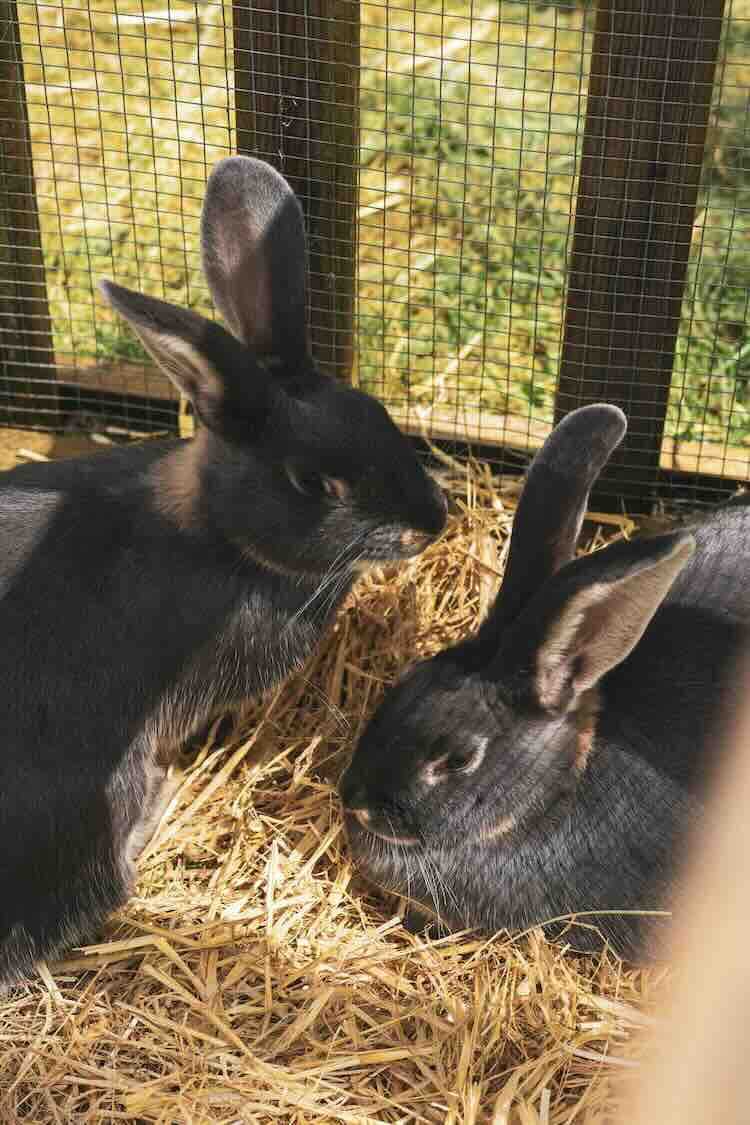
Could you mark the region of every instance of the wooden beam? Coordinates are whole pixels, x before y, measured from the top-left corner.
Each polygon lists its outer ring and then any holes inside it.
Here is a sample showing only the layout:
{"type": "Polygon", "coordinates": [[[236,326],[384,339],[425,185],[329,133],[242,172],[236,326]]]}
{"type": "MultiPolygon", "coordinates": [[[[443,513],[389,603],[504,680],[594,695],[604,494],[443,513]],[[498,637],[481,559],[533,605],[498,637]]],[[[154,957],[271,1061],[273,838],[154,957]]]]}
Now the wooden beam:
{"type": "Polygon", "coordinates": [[[98,391],[111,396],[134,396],[151,399],[155,402],[179,402],[180,394],[173,382],[154,364],[114,362],[93,362],[89,364],[68,365],[62,364],[58,367],[58,376],[60,383],[83,390],[98,391]]]}
{"type": "MultiPolygon", "coordinates": [[[[531,456],[543,443],[552,430],[552,425],[517,415],[435,406],[418,412],[412,405],[388,404],[390,415],[404,431],[416,437],[426,437],[438,443],[456,443],[470,447],[481,448],[500,459],[503,448],[531,456]]],[[[93,365],[89,367],[60,367],[58,374],[61,388],[71,387],[108,396],[115,400],[119,397],[129,396],[153,402],[156,408],[177,403],[179,395],[174,385],[153,366],[115,363],[93,365]]],[[[731,446],[707,441],[681,441],[665,437],[660,446],[659,467],[661,472],[693,474],[739,482],[750,482],[750,447],[731,446]]],[[[184,420],[184,436],[189,436],[192,422],[190,416],[184,420]]]]}
{"type": "MultiPolygon", "coordinates": [[[[418,417],[415,408],[388,406],[392,417],[405,431],[415,435],[426,436],[437,442],[456,442],[470,446],[481,446],[487,450],[505,448],[531,455],[542,445],[552,430],[551,425],[520,416],[492,414],[486,411],[457,410],[433,408],[418,417]]],[[[658,466],[659,472],[694,474],[739,482],[750,482],[750,448],[700,441],[681,441],[665,437],[660,444],[658,466]]],[[[630,511],[643,511],[647,509],[633,506],[630,511]]]]}
{"type": "Polygon", "coordinates": [[[31,152],[31,144],[16,0],[0,0],[0,421],[10,425],[54,425],[57,420],[57,399],[55,381],[55,364],[31,152]]]}
{"type": "Polygon", "coordinates": [[[313,355],[326,370],[347,380],[351,378],[354,349],[354,335],[358,150],[359,10],[358,0],[234,0],[233,9],[237,152],[264,158],[285,175],[299,197],[305,213],[309,246],[309,319],[313,355]]]}
{"type": "Polygon", "coordinates": [[[608,493],[642,501],[648,497],[661,461],[662,442],[721,32],[724,0],[598,0],[571,262],[569,268],[564,340],[555,411],[557,421],[574,407],[603,400],[622,406],[629,419],[628,435],[601,480],[608,493]]]}

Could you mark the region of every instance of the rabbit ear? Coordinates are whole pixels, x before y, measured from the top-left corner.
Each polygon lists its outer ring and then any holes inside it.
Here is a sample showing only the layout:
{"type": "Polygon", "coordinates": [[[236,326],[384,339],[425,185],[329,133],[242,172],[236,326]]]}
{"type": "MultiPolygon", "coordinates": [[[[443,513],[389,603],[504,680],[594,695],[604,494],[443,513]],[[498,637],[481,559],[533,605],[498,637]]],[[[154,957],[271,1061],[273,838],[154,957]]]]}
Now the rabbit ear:
{"type": "Polygon", "coordinates": [[[538,599],[534,599],[514,627],[515,638],[509,637],[504,671],[531,670],[532,692],[538,704],[547,711],[559,712],[574,709],[583,693],[596,685],[603,676],[627,657],[639,640],[678,575],[694,552],[695,540],[687,533],[673,533],[649,539],[623,542],[574,562],[549,583],[538,599]]]}
{"type": "Polygon", "coordinates": [[[482,630],[483,634],[494,634],[515,619],[528,601],[550,576],[573,557],[590,491],[600,472],[625,434],[627,424],[624,414],[616,406],[597,404],[574,410],[558,424],[530,465],[514,521],[508,558],[501,590],[482,630]]]}
{"type": "Polygon", "coordinates": [[[105,298],[129,323],[153,358],[176,385],[192,402],[198,415],[209,429],[227,436],[236,431],[247,439],[248,421],[258,423],[265,415],[268,399],[268,378],[260,367],[251,372],[252,360],[245,348],[219,325],[190,311],[125,288],[108,281],[102,281],[99,288],[105,298]]]}
{"type": "Polygon", "coordinates": [[[223,159],[209,176],[203,208],[201,230],[203,266],[215,303],[232,332],[259,356],[277,356],[291,363],[304,359],[308,351],[305,312],[305,237],[302,210],[289,185],[279,173],[261,160],[240,156],[223,159]]]}

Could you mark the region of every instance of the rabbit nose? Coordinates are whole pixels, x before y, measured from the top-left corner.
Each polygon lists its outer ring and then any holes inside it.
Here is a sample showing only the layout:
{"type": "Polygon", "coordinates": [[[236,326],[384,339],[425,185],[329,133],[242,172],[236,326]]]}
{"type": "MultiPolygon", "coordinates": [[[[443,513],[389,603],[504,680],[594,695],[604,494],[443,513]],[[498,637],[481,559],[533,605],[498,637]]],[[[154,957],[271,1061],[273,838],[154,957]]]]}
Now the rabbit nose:
{"type": "Polygon", "coordinates": [[[362,827],[369,828],[372,820],[372,816],[368,809],[364,808],[349,808],[347,811],[359,822],[362,827]]]}

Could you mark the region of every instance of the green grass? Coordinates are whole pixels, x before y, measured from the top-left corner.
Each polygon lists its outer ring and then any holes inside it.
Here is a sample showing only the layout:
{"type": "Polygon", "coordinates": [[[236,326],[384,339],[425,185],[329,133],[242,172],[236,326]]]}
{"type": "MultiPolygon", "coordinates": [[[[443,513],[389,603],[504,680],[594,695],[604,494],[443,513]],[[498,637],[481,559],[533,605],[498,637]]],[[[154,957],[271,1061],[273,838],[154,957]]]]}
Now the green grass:
{"type": "MultiPolygon", "coordinates": [[[[570,236],[582,53],[582,14],[545,12],[528,26],[526,6],[505,4],[502,19],[457,20],[445,27],[437,16],[417,16],[417,35],[398,25],[399,13],[391,13],[387,30],[374,21],[364,29],[364,60],[371,63],[362,80],[362,203],[393,182],[403,184],[404,199],[385,213],[361,220],[360,377],[364,383],[394,401],[492,413],[549,414],[558,360],[566,247],[570,236]],[[378,56],[377,44],[386,38],[391,42],[404,35],[404,48],[439,53],[429,35],[442,33],[448,61],[432,63],[416,74],[398,72],[411,58],[378,56]]],[[[383,18],[383,8],[368,8],[383,18]]]]}
{"type": "MultiPolygon", "coordinates": [[[[419,7],[362,3],[361,204],[358,303],[359,379],[391,403],[439,407],[443,413],[482,412],[489,438],[493,414],[550,419],[561,343],[565,264],[570,245],[591,20],[587,7],[478,2],[421,0],[419,7]]],[[[199,267],[196,230],[207,169],[232,148],[231,10],[224,5],[103,0],[104,8],[22,4],[20,8],[47,271],[57,353],[62,363],[143,357],[92,290],[92,281],[106,275],[206,311],[208,297],[199,267]]],[[[746,301],[750,283],[750,164],[747,105],[750,70],[750,0],[733,0],[723,82],[696,227],[667,428],[673,437],[750,443],[750,337],[746,301]]]]}

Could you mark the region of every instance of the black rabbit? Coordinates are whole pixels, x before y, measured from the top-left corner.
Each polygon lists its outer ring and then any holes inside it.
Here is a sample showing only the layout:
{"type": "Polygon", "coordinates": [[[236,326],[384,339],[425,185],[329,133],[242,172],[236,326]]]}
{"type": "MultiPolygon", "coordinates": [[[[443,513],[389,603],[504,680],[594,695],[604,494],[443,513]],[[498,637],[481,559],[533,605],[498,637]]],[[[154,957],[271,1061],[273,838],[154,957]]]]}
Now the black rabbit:
{"type": "Polygon", "coordinates": [[[668,909],[674,884],[674,865],[690,822],[698,815],[711,760],[712,734],[719,709],[731,704],[725,690],[750,622],[750,508],[729,504],[690,530],[619,542],[586,557],[573,556],[591,485],[626,431],[624,415],[616,408],[602,405],[576,410],[561,422],[532,463],[515,520],[505,578],[494,607],[476,635],[411,670],[387,695],[363,736],[340,785],[351,848],[358,864],[374,881],[425,906],[448,926],[519,930],[575,913],[598,912],[574,925],[552,924],[547,931],[584,951],[598,947],[605,936],[619,952],[635,958],[648,952],[659,924],[638,912],[668,909]]]}
{"type": "Polygon", "coordinates": [[[412,447],[376,400],[320,374],[309,355],[305,319],[305,251],[302,212],[285,179],[261,161],[237,157],[220,162],[209,179],[202,218],[203,264],[215,301],[233,333],[194,313],[105,282],[103,294],[130,323],[159,365],[191,399],[201,424],[194,440],[147,443],[73,461],[18,468],[0,480],[0,986],[28,972],[34,962],[85,938],[126,898],[133,875],[133,860],[162,807],[169,756],[210,716],[276,684],[306,659],[360,567],[415,555],[443,529],[446,511],[444,496],[419,464],[412,447]]]}

